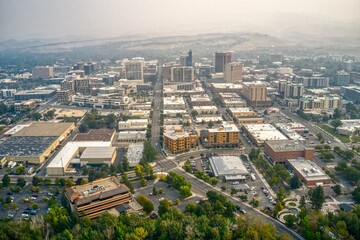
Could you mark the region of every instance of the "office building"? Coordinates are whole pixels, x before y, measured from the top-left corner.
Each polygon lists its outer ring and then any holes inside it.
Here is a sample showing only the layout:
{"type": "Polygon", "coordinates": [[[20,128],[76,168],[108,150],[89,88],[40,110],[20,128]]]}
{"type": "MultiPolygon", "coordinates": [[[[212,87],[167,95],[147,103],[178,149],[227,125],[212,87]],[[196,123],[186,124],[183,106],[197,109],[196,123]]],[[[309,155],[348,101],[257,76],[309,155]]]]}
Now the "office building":
{"type": "Polygon", "coordinates": [[[230,52],[216,52],[215,55],[215,64],[214,62],[215,68],[215,73],[223,73],[225,69],[225,65],[231,63],[232,61],[232,53],[230,52]]]}
{"type": "Polygon", "coordinates": [[[311,112],[322,113],[339,108],[342,106],[342,99],[340,96],[334,95],[328,95],[330,96],[325,96],[321,97],[317,96],[304,96],[304,97],[300,99],[300,110],[304,111],[305,112],[311,112]]]}
{"type": "Polygon", "coordinates": [[[80,217],[86,216],[91,219],[95,218],[99,216],[103,213],[111,209],[123,204],[131,202],[131,194],[129,189],[125,185],[120,183],[116,177],[109,177],[107,178],[99,179],[89,183],[65,188],[64,191],[65,196],[69,203],[72,210],[80,217]]]}
{"type": "Polygon", "coordinates": [[[319,186],[329,186],[332,182],[331,178],[326,174],[322,171],[322,169],[313,162],[303,158],[299,158],[295,159],[289,159],[287,160],[287,164],[293,173],[309,188],[311,188],[319,186]]]}
{"type": "Polygon", "coordinates": [[[51,66],[37,66],[32,68],[32,79],[49,79],[53,77],[54,77],[54,68],[51,66]]]}
{"type": "Polygon", "coordinates": [[[223,122],[222,127],[210,129],[204,129],[200,131],[200,136],[202,143],[204,147],[238,147],[240,142],[240,134],[239,130],[234,123],[235,122],[223,122]]]}
{"type": "Polygon", "coordinates": [[[73,94],[71,90],[60,90],[58,91],[57,92],[57,100],[59,103],[63,103],[70,102],[72,100],[73,94]]]}
{"type": "Polygon", "coordinates": [[[229,83],[242,82],[243,68],[243,64],[240,62],[234,62],[230,63],[227,63],[225,66],[224,76],[225,82],[229,83]]]}
{"type": "Polygon", "coordinates": [[[350,74],[344,71],[338,71],[335,79],[334,84],[338,86],[348,86],[350,83],[350,74]]]}
{"type": "Polygon", "coordinates": [[[188,51],[190,52],[185,53],[181,52],[179,58],[179,64],[182,66],[192,66],[192,50],[188,51]]]}
{"type": "Polygon", "coordinates": [[[264,152],[265,154],[269,159],[272,163],[284,163],[289,159],[299,158],[302,157],[308,160],[313,160],[315,151],[314,152],[314,148],[311,148],[307,147],[302,143],[298,141],[294,140],[290,140],[286,139],[288,140],[269,140],[264,142],[264,152]]]}
{"type": "Polygon", "coordinates": [[[341,89],[341,95],[346,99],[354,102],[355,103],[359,103],[360,101],[360,87],[354,86],[342,86],[341,89]]]}
{"type": "Polygon", "coordinates": [[[198,145],[198,138],[197,133],[192,131],[188,132],[181,128],[182,127],[172,126],[171,125],[166,127],[164,131],[164,147],[165,149],[173,154],[177,154],[189,151],[192,148],[198,145]]]}
{"type": "Polygon", "coordinates": [[[173,62],[169,63],[167,63],[163,64],[162,69],[162,74],[163,80],[168,81],[172,80],[171,79],[171,68],[174,67],[182,67],[181,65],[173,62]]]}
{"type": "Polygon", "coordinates": [[[191,105],[194,106],[212,106],[213,104],[212,100],[210,98],[207,94],[202,94],[204,95],[194,95],[190,96],[191,105]]]}
{"type": "Polygon", "coordinates": [[[194,68],[192,67],[171,67],[171,81],[174,82],[191,82],[195,80],[194,73],[194,68]]]}
{"type": "Polygon", "coordinates": [[[144,59],[142,58],[134,58],[126,62],[125,63],[125,75],[126,79],[131,80],[144,80],[144,59]]]}
{"type": "Polygon", "coordinates": [[[295,76],[295,82],[301,84],[303,84],[305,88],[322,88],[329,87],[329,79],[328,77],[324,77],[320,75],[308,77],[302,76],[295,76]]]}
{"type": "Polygon", "coordinates": [[[117,108],[124,109],[128,106],[130,99],[126,96],[119,96],[119,94],[113,94],[105,95],[107,94],[104,95],[92,96],[74,95],[72,98],[72,104],[79,106],[91,107],[98,108],[111,108],[113,109],[117,108]]]}
{"type": "Polygon", "coordinates": [[[71,69],[71,67],[70,66],[66,66],[54,65],[54,76],[64,76],[68,74],[68,73],[71,69]]]}
{"type": "Polygon", "coordinates": [[[16,89],[1,89],[0,92],[0,98],[4,99],[11,98],[13,97],[16,92],[16,89]]]}
{"type": "Polygon", "coordinates": [[[247,83],[243,83],[243,89],[242,93],[249,106],[254,107],[264,107],[271,106],[272,104],[271,100],[267,97],[267,85],[261,82],[245,82],[247,83]]]}
{"type": "Polygon", "coordinates": [[[54,90],[23,90],[25,91],[20,91],[14,94],[14,97],[15,101],[34,100],[39,100],[46,101],[56,97],[56,91],[54,90]]]}
{"type": "MultiPolygon", "coordinates": [[[[74,81],[74,91],[75,93],[79,93],[83,95],[90,95],[91,91],[90,84],[90,79],[88,78],[76,78],[72,81],[74,81]]],[[[69,83],[70,85],[72,84],[70,83],[69,83]]]]}
{"type": "Polygon", "coordinates": [[[287,83],[284,90],[284,97],[287,98],[294,98],[298,99],[302,97],[304,93],[304,85],[300,83],[287,83]]]}
{"type": "Polygon", "coordinates": [[[126,121],[119,121],[118,123],[118,127],[120,131],[133,130],[146,130],[148,126],[148,119],[129,119],[126,121]]]}

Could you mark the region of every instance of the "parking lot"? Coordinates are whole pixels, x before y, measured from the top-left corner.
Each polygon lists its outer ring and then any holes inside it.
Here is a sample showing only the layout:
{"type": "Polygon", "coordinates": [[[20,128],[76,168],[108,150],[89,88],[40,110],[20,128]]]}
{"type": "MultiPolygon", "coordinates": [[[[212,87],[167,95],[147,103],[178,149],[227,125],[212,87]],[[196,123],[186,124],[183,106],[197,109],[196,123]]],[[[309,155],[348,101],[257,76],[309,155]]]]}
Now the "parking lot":
{"type": "Polygon", "coordinates": [[[55,200],[55,203],[60,204],[61,202],[61,194],[56,194],[56,186],[41,186],[41,191],[38,193],[31,193],[29,186],[26,186],[21,192],[17,193],[12,193],[12,195],[8,195],[10,191],[9,190],[5,190],[1,192],[1,196],[4,200],[8,197],[12,198],[12,202],[8,204],[8,209],[4,209],[4,202],[0,211],[0,219],[3,219],[7,217],[11,217],[16,221],[23,217],[25,220],[29,217],[41,214],[46,214],[48,210],[48,204],[46,200],[54,196],[55,200]],[[33,208],[34,203],[38,205],[38,209],[34,212],[33,208]],[[12,209],[12,203],[16,203],[17,207],[16,209],[12,209]],[[51,192],[51,187],[53,193],[49,192],[51,192]]]}

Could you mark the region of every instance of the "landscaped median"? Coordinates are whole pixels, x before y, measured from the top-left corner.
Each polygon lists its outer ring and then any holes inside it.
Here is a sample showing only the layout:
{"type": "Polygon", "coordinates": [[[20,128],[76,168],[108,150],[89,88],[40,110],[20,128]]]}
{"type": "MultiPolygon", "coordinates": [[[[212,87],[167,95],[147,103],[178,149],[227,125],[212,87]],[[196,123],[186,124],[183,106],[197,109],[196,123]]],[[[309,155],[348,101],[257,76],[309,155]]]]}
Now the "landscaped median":
{"type": "Polygon", "coordinates": [[[340,135],[341,134],[337,134],[335,130],[331,127],[327,125],[321,124],[317,124],[317,126],[331,135],[339,139],[341,142],[346,143],[350,143],[351,141],[349,137],[340,135]]]}

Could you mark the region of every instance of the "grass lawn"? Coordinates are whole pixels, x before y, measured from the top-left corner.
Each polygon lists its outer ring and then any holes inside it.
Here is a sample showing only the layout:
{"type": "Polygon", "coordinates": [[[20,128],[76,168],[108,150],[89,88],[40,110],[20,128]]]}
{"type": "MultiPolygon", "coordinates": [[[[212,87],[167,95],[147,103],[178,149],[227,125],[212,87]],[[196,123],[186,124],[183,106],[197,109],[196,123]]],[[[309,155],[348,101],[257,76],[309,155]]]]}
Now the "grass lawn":
{"type": "Polygon", "coordinates": [[[293,202],[289,202],[289,206],[294,206],[295,208],[296,204],[293,202]]]}
{"type": "Polygon", "coordinates": [[[360,142],[360,136],[352,136],[351,139],[352,142],[357,142],[355,143],[360,142]]]}
{"type": "Polygon", "coordinates": [[[344,143],[348,143],[350,142],[350,138],[349,137],[340,135],[336,133],[334,129],[326,125],[321,124],[317,125],[322,129],[327,132],[333,136],[337,138],[342,142],[344,143]]]}

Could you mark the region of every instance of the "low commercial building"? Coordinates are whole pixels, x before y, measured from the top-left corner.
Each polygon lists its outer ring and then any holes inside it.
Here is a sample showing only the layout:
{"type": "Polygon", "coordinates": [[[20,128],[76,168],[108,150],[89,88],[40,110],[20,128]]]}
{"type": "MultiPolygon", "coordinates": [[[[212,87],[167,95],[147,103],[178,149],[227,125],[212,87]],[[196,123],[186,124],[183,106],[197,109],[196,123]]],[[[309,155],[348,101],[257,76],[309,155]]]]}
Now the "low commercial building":
{"type": "Polygon", "coordinates": [[[245,101],[240,98],[232,98],[228,99],[224,99],[223,103],[226,108],[241,108],[247,106],[247,105],[246,101],[245,101]]]}
{"type": "Polygon", "coordinates": [[[190,97],[190,99],[192,106],[209,106],[213,105],[213,103],[209,96],[206,94],[202,95],[194,95],[190,97]]]}
{"type": "Polygon", "coordinates": [[[72,97],[72,104],[79,106],[89,107],[100,108],[116,108],[125,109],[127,105],[128,105],[130,101],[128,97],[126,96],[121,96],[117,94],[105,94],[96,96],[92,96],[84,95],[77,94],[72,97]]]}
{"type": "Polygon", "coordinates": [[[235,98],[241,99],[240,95],[238,93],[228,92],[220,92],[217,94],[220,100],[223,101],[226,99],[237,99],[235,98]]]}
{"type": "Polygon", "coordinates": [[[78,133],[74,138],[72,141],[97,141],[112,142],[113,139],[116,131],[113,129],[92,129],[85,133],[78,133]]]}
{"type": "Polygon", "coordinates": [[[239,157],[235,156],[211,156],[209,159],[211,169],[215,177],[219,178],[224,179],[227,181],[233,181],[246,180],[246,176],[250,175],[249,174],[246,168],[243,164],[241,159],[239,157]]]}
{"type": "Polygon", "coordinates": [[[163,114],[169,117],[176,117],[180,116],[179,117],[187,113],[187,111],[185,110],[171,110],[167,109],[169,110],[163,110],[163,114]]]}
{"type": "Polygon", "coordinates": [[[269,124],[244,124],[243,127],[244,132],[248,135],[251,140],[258,146],[263,146],[263,145],[265,141],[274,140],[287,140],[289,139],[285,136],[278,130],[273,126],[269,124]]]}
{"type": "Polygon", "coordinates": [[[33,100],[26,100],[28,101],[23,101],[19,103],[14,103],[14,107],[16,112],[19,112],[23,110],[30,110],[35,108],[36,106],[36,102],[33,100]]]}
{"type": "MultiPolygon", "coordinates": [[[[57,176],[72,175],[76,173],[76,170],[69,168],[73,160],[81,165],[81,156],[86,149],[87,148],[98,148],[98,150],[101,148],[106,148],[112,151],[109,147],[111,147],[111,142],[107,141],[75,141],[71,142],[68,142],[60,151],[51,161],[46,168],[48,176],[57,176]],[[76,161],[74,159],[80,159],[76,161]]],[[[107,164],[112,160],[107,159],[106,162],[101,163],[101,158],[97,163],[98,165],[103,164],[107,164]]]]}
{"type": "Polygon", "coordinates": [[[353,103],[357,103],[360,102],[360,87],[356,86],[342,86],[341,89],[341,94],[345,99],[355,102],[353,103]]]}
{"type": "Polygon", "coordinates": [[[129,110],[129,115],[133,117],[146,118],[148,118],[150,114],[150,110],[129,110]]]}
{"type": "Polygon", "coordinates": [[[182,110],[180,109],[185,110],[185,102],[183,98],[183,97],[172,96],[170,97],[164,97],[163,100],[164,110],[173,110],[177,109],[182,110]]]}
{"type": "Polygon", "coordinates": [[[223,122],[223,124],[221,128],[205,129],[200,131],[200,136],[202,143],[204,147],[238,147],[240,142],[240,134],[239,130],[234,123],[235,122],[223,122]]]}
{"type": "Polygon", "coordinates": [[[39,164],[43,163],[46,158],[70,133],[76,126],[72,123],[61,123],[39,122],[35,122],[29,126],[25,127],[18,131],[10,137],[0,144],[0,155],[6,155],[9,160],[21,163],[39,164]]]}
{"type": "Polygon", "coordinates": [[[64,192],[67,199],[70,204],[71,208],[77,215],[81,217],[86,216],[91,219],[95,218],[99,216],[106,211],[118,206],[122,204],[131,202],[131,194],[129,189],[125,185],[120,183],[116,177],[107,177],[109,178],[100,179],[83,185],[79,185],[71,187],[65,188],[64,192]]]}
{"type": "Polygon", "coordinates": [[[146,137],[146,130],[142,131],[122,131],[118,133],[117,142],[118,142],[126,144],[133,143],[138,143],[145,142],[147,138],[146,137]]]}
{"type": "Polygon", "coordinates": [[[245,107],[241,108],[231,108],[231,107],[227,109],[227,110],[232,117],[251,117],[256,116],[256,112],[253,111],[252,108],[245,107]]]}
{"type": "Polygon", "coordinates": [[[315,187],[318,186],[329,186],[332,182],[330,177],[323,172],[320,167],[319,167],[313,162],[309,160],[307,160],[303,158],[299,158],[295,159],[288,159],[287,162],[289,167],[300,180],[305,183],[305,185],[309,188],[315,187]]]}
{"type": "Polygon", "coordinates": [[[250,124],[263,124],[264,122],[264,118],[260,117],[248,117],[238,116],[237,118],[236,116],[236,121],[239,125],[250,124]]]}
{"type": "Polygon", "coordinates": [[[198,124],[205,123],[213,122],[211,123],[221,123],[223,120],[222,116],[218,115],[220,116],[204,116],[196,117],[196,118],[195,122],[198,124]]]}
{"type": "Polygon", "coordinates": [[[216,114],[217,115],[219,114],[218,109],[216,106],[194,106],[193,109],[194,110],[198,112],[198,114],[212,115],[216,114]]]}
{"type": "Polygon", "coordinates": [[[185,131],[181,128],[175,126],[173,127],[169,127],[168,125],[164,131],[164,147],[165,149],[173,154],[176,154],[188,151],[192,148],[198,145],[198,137],[196,132],[187,132],[185,131]]]}
{"type": "Polygon", "coordinates": [[[119,121],[118,123],[118,127],[120,131],[133,130],[146,130],[149,122],[148,123],[148,119],[129,119],[126,121],[119,121]]]}
{"type": "Polygon", "coordinates": [[[20,101],[31,100],[41,100],[45,101],[56,97],[56,91],[54,90],[23,90],[25,91],[20,91],[14,94],[14,97],[15,101],[20,101]]]}
{"type": "Polygon", "coordinates": [[[302,157],[308,160],[313,160],[314,156],[314,148],[310,148],[303,144],[297,141],[293,140],[272,140],[270,141],[265,141],[264,146],[264,152],[271,162],[276,163],[285,163],[287,159],[295,159],[301,157],[302,157]]]}
{"type": "Polygon", "coordinates": [[[116,148],[114,147],[87,147],[82,153],[80,157],[80,165],[83,166],[88,165],[93,166],[106,165],[110,166],[114,163],[116,156],[116,148]]]}
{"type": "Polygon", "coordinates": [[[341,120],[342,124],[342,126],[341,126],[336,129],[339,134],[347,136],[356,135],[358,135],[360,132],[360,119],[353,119],[349,120],[341,120]]]}
{"type": "Polygon", "coordinates": [[[241,84],[225,83],[213,83],[212,82],[211,87],[213,91],[213,92],[218,93],[222,93],[220,92],[226,93],[224,92],[231,93],[236,93],[240,94],[242,92],[242,88],[243,88],[241,84]]]}

